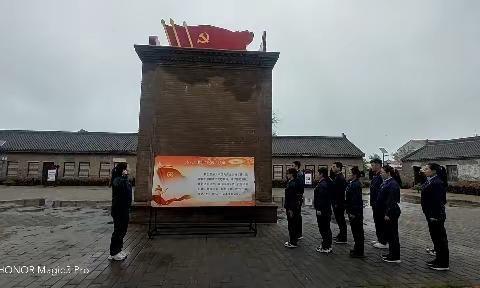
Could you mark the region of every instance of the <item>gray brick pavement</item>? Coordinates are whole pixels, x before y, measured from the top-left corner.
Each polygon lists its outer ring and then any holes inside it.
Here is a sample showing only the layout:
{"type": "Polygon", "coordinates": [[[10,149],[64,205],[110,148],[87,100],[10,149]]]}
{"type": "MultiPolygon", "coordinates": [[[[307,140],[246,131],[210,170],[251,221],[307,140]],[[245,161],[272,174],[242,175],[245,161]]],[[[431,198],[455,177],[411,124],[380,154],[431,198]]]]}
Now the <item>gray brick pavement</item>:
{"type": "MultiPolygon", "coordinates": [[[[55,267],[77,266],[88,269],[90,273],[46,274],[0,274],[0,287],[255,287],[426,287],[467,286],[480,285],[480,251],[477,246],[480,241],[479,208],[452,207],[448,209],[447,229],[449,236],[451,255],[451,272],[436,272],[428,269],[424,262],[432,258],[424,253],[424,248],[431,245],[426,224],[418,204],[402,203],[403,212],[399,223],[402,258],[402,264],[386,264],[380,260],[381,251],[366,245],[366,260],[350,259],[347,254],[353,243],[335,247],[331,255],[320,255],[314,251],[320,240],[312,209],[304,208],[304,239],[298,249],[287,250],[282,246],[287,237],[286,222],[283,211],[279,210],[279,223],[275,225],[260,225],[258,237],[232,236],[178,236],[158,237],[153,240],[147,240],[145,226],[131,225],[125,240],[125,248],[130,254],[126,261],[119,263],[112,263],[107,260],[110,234],[113,228],[107,211],[100,209],[61,208],[20,211],[14,208],[0,212],[0,267],[19,265],[55,267]]],[[[366,242],[375,239],[370,209],[365,208],[365,224],[366,242]]],[[[333,234],[337,233],[336,225],[332,222],[333,234]]],[[[351,233],[348,241],[352,241],[351,233]]]]}

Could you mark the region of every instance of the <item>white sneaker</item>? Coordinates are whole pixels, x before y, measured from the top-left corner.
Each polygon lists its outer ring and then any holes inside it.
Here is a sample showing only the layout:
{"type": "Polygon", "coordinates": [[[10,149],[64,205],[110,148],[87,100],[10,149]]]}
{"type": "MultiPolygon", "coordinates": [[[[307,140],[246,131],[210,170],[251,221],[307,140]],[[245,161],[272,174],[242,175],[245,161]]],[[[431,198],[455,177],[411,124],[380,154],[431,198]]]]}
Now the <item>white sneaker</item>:
{"type": "Polygon", "coordinates": [[[436,251],[432,248],[426,248],[427,255],[428,254],[432,256],[436,256],[436,251]]]}
{"type": "Polygon", "coordinates": [[[285,242],[284,246],[287,248],[296,248],[299,246],[295,245],[294,245],[289,242],[285,242]]]}
{"type": "Polygon", "coordinates": [[[332,252],[332,248],[324,249],[320,246],[316,248],[316,251],[320,253],[323,253],[327,254],[332,252]]]}
{"type": "Polygon", "coordinates": [[[370,244],[374,245],[379,242],[376,240],[370,242],[372,243],[370,244]]]}
{"type": "Polygon", "coordinates": [[[388,243],[385,245],[378,242],[372,246],[378,249],[389,249],[389,245],[388,243]]]}
{"type": "Polygon", "coordinates": [[[128,255],[125,251],[122,250],[120,253],[122,254],[122,257],[123,255],[126,259],[128,255]]]}
{"type": "Polygon", "coordinates": [[[126,255],[121,252],[120,252],[115,255],[111,256],[111,255],[107,258],[110,260],[119,261],[123,261],[126,257],[126,255]]]}
{"type": "Polygon", "coordinates": [[[298,240],[303,240],[304,238],[305,237],[302,236],[298,237],[298,240]]]}

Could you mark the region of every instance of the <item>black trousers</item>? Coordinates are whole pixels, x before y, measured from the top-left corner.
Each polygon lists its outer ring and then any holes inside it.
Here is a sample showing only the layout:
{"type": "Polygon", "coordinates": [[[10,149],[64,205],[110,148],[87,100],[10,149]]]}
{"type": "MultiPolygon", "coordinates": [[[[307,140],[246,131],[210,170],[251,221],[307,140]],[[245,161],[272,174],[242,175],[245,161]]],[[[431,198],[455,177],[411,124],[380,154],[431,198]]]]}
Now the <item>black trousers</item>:
{"type": "Polygon", "coordinates": [[[385,238],[386,240],[389,244],[389,256],[390,256],[395,259],[400,259],[400,245],[399,241],[398,224],[398,217],[396,218],[392,217],[389,221],[385,220],[384,224],[385,234],[385,238]]]}
{"type": "Polygon", "coordinates": [[[444,224],[445,220],[441,220],[432,221],[427,218],[428,225],[431,238],[433,243],[436,254],[436,260],[437,264],[447,267],[449,266],[449,255],[448,240],[444,224]]]}
{"type": "Polygon", "coordinates": [[[297,232],[297,238],[302,237],[303,235],[303,223],[301,211],[301,207],[300,207],[297,212],[298,214],[296,218],[297,224],[296,222],[297,232]]]}
{"type": "Polygon", "coordinates": [[[338,225],[340,231],[337,237],[339,238],[336,240],[346,241],[347,239],[347,227],[345,217],[345,208],[343,207],[336,207],[338,208],[334,208],[334,211],[335,219],[338,225]]]}
{"type": "Polygon", "coordinates": [[[363,220],[363,216],[357,214],[354,218],[350,217],[349,218],[351,229],[353,235],[354,241],[354,251],[359,255],[363,255],[364,253],[364,237],[363,220]]]}
{"type": "Polygon", "coordinates": [[[288,229],[289,233],[289,242],[293,245],[297,245],[298,241],[299,230],[298,225],[299,221],[298,219],[301,214],[300,212],[300,208],[295,208],[297,209],[287,210],[288,229]],[[288,211],[293,211],[292,215],[289,215],[288,211]]]}
{"type": "Polygon", "coordinates": [[[127,209],[124,211],[118,211],[112,212],[112,214],[114,225],[114,230],[111,237],[110,250],[110,255],[113,256],[117,254],[122,250],[123,246],[123,239],[127,232],[129,220],[129,210],[127,209]]]}
{"type": "Polygon", "coordinates": [[[332,234],[330,226],[331,218],[331,214],[324,213],[326,214],[317,215],[317,222],[320,234],[321,234],[322,240],[322,245],[321,245],[323,249],[327,249],[331,248],[332,244],[332,234]]]}
{"type": "Polygon", "coordinates": [[[385,238],[385,227],[384,229],[385,223],[384,216],[381,212],[380,214],[377,208],[372,207],[374,224],[375,224],[375,229],[378,242],[379,242],[384,245],[388,243],[387,242],[385,238]]]}

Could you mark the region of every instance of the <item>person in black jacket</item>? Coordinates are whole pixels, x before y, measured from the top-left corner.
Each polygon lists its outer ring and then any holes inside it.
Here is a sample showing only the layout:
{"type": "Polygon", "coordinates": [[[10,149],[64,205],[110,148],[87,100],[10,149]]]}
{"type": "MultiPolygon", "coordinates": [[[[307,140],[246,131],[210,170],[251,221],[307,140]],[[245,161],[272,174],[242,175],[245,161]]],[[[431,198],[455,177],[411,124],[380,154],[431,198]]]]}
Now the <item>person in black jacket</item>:
{"type": "Polygon", "coordinates": [[[345,191],[347,183],[342,173],[343,164],[340,162],[334,162],[331,169],[333,178],[332,181],[332,206],[336,221],[340,230],[338,235],[335,238],[335,244],[347,244],[347,227],[345,219],[345,191]]]}
{"type": "Polygon", "coordinates": [[[360,171],[358,167],[354,165],[351,169],[352,178],[346,189],[346,199],[345,204],[346,211],[348,215],[352,233],[354,240],[354,249],[350,251],[350,257],[357,258],[364,258],[364,240],[363,217],[363,209],[362,190],[362,186],[359,180],[362,176],[360,171]]]}
{"type": "Polygon", "coordinates": [[[384,219],[383,215],[379,214],[376,208],[376,204],[377,200],[383,181],[381,174],[382,160],[375,158],[370,161],[371,165],[372,176],[370,186],[370,206],[372,207],[373,217],[377,239],[378,240],[372,242],[375,248],[384,249],[388,249],[387,241],[384,236],[384,219]]]}
{"type": "Polygon", "coordinates": [[[299,214],[300,206],[299,198],[298,197],[296,184],[297,170],[294,168],[289,168],[287,171],[287,177],[288,181],[287,186],[285,190],[284,207],[286,211],[288,223],[289,241],[285,242],[285,247],[290,248],[296,248],[298,241],[298,235],[297,226],[298,220],[297,218],[299,214]]]}
{"type": "Polygon", "coordinates": [[[398,221],[401,211],[398,204],[400,201],[400,190],[401,180],[398,171],[386,164],[381,171],[383,180],[376,204],[377,213],[384,219],[385,238],[389,245],[389,253],[386,255],[382,255],[383,261],[390,263],[400,263],[400,247],[398,229],[398,221]]]}
{"type": "Polygon", "coordinates": [[[301,204],[299,210],[297,211],[298,213],[295,218],[297,220],[296,224],[297,226],[298,240],[302,240],[303,238],[303,226],[301,210],[304,200],[304,192],[305,180],[303,172],[301,170],[301,165],[300,161],[294,161],[293,163],[297,173],[296,181],[297,195],[301,204]]]}
{"type": "Polygon", "coordinates": [[[332,233],[330,228],[330,224],[332,212],[331,205],[331,181],[328,175],[328,169],[324,167],[319,169],[318,168],[319,177],[319,181],[317,185],[314,190],[314,198],[313,202],[316,213],[318,227],[322,238],[322,242],[321,246],[317,247],[316,250],[318,252],[327,254],[332,252],[332,233]]]}
{"type": "Polygon", "coordinates": [[[446,219],[445,204],[446,206],[446,197],[447,177],[445,168],[435,163],[431,163],[422,168],[423,172],[427,178],[427,181],[423,184],[421,194],[421,204],[423,212],[427,220],[430,234],[434,247],[436,258],[432,261],[427,262],[427,265],[432,269],[440,271],[449,270],[449,255],[448,240],[444,224],[446,219]]]}
{"type": "Polygon", "coordinates": [[[112,173],[112,202],[111,213],[114,224],[114,230],[112,234],[110,246],[110,254],[109,259],[120,261],[125,259],[128,255],[122,250],[123,246],[123,239],[127,232],[129,220],[129,211],[132,200],[132,188],[128,178],[127,163],[118,163],[112,173]]]}

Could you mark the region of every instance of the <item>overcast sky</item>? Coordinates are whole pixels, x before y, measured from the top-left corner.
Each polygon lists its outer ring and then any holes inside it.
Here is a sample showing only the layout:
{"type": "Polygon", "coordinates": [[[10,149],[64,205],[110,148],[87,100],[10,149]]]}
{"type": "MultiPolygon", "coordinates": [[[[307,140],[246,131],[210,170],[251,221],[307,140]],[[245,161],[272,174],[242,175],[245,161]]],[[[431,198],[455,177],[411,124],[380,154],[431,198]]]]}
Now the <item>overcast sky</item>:
{"type": "Polygon", "coordinates": [[[381,146],[393,151],[410,139],[439,139],[472,136],[480,130],[480,1],[403,0],[393,1],[378,0],[252,1],[132,1],[0,0],[0,129],[69,130],[137,132],[141,74],[141,63],[134,51],[133,44],[147,44],[149,35],[159,35],[163,45],[167,43],[160,21],[171,17],[179,23],[185,20],[191,25],[208,24],[236,30],[251,30],[257,35],[249,50],[258,50],[262,31],[267,30],[268,50],[282,53],[273,72],[273,107],[281,119],[277,129],[278,135],[340,135],[343,131],[348,138],[367,154],[378,153],[381,146]]]}

